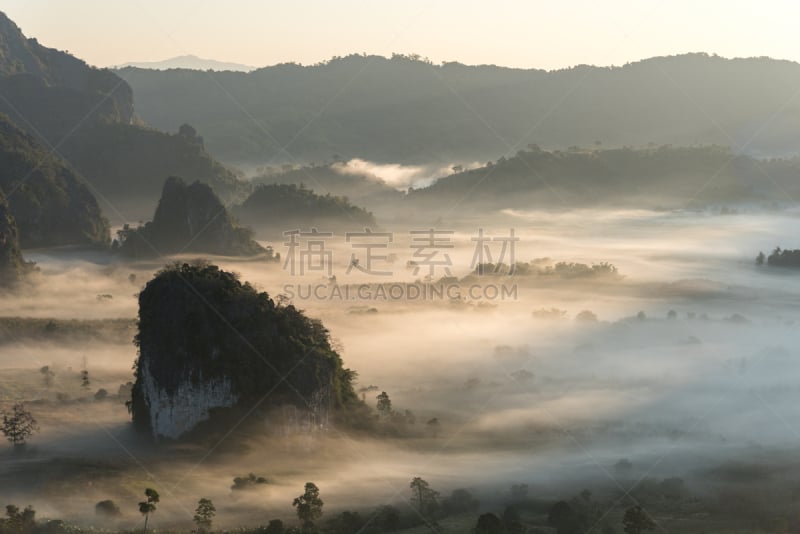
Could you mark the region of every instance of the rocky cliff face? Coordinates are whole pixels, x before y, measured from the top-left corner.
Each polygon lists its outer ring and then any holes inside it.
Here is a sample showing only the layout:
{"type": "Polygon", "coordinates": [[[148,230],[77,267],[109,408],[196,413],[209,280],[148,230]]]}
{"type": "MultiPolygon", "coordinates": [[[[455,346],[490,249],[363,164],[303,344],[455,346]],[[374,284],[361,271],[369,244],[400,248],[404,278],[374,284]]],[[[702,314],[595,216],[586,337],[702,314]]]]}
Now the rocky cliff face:
{"type": "Polygon", "coordinates": [[[8,286],[17,282],[20,278],[30,267],[24,260],[22,254],[19,244],[18,233],[17,227],[4,195],[0,194],[0,286],[8,286]]]}
{"type": "Polygon", "coordinates": [[[230,418],[230,411],[249,412],[257,403],[261,409],[290,404],[306,409],[310,403],[329,409],[342,409],[358,401],[351,384],[354,373],[344,368],[338,354],[331,349],[327,330],[317,321],[308,318],[292,306],[278,306],[268,296],[239,281],[235,275],[208,264],[176,264],[157,274],[139,295],[139,331],[136,338],[139,351],[130,407],[135,428],[156,438],[180,438],[205,421],[213,428],[224,432],[238,418],[230,418]]]}
{"type": "Polygon", "coordinates": [[[196,425],[209,419],[213,409],[234,407],[239,397],[234,393],[231,380],[227,378],[217,378],[209,380],[201,379],[195,382],[190,380],[180,381],[175,389],[170,392],[159,384],[148,365],[143,365],[139,370],[141,377],[141,394],[143,403],[147,406],[151,430],[154,436],[175,439],[192,430],[196,425]]]}
{"type": "Polygon", "coordinates": [[[170,177],[165,181],[161,197],[152,221],[129,233],[122,232],[122,251],[126,256],[139,257],[185,252],[196,252],[238,256],[254,255],[265,251],[251,237],[251,232],[237,224],[228,213],[226,208],[208,185],[196,182],[188,186],[180,177],[170,177]]]}

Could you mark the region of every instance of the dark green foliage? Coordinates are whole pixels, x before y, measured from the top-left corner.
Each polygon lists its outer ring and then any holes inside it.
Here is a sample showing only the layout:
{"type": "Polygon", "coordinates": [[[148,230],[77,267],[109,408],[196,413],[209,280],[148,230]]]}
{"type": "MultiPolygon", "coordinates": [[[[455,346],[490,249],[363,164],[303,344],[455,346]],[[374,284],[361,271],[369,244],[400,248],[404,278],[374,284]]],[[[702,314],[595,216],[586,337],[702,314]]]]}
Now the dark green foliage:
{"type": "Polygon", "coordinates": [[[700,53],[648,59],[616,67],[581,66],[550,71],[505,68],[492,65],[470,66],[454,62],[436,65],[414,56],[395,55],[391,57],[349,55],[311,66],[284,63],[247,73],[220,72],[211,77],[202,71],[126,69],[119,71],[135,90],[138,111],[149,124],[173,131],[189,117],[206,136],[206,146],[225,160],[255,162],[286,158],[282,146],[298,159],[328,161],[337,153],[344,159],[356,157],[385,162],[484,161],[508,149],[497,136],[524,146],[535,142],[547,147],[572,145],[593,146],[598,139],[605,146],[637,145],[653,141],[658,144],[731,143],[725,132],[742,132],[742,125],[760,125],[775,113],[775,102],[790,102],[747,146],[755,153],[792,153],[796,151],[796,122],[800,102],[793,100],[795,88],[800,86],[800,67],[797,63],[766,58],[728,59],[700,53]],[[253,119],[269,131],[275,140],[253,125],[253,119]],[[233,100],[249,111],[245,116],[233,100]],[[709,127],[709,115],[719,127],[709,127]],[[335,99],[336,105],[329,109],[324,106],[335,99]]]}
{"type": "Polygon", "coordinates": [[[268,525],[263,529],[263,534],[285,534],[285,529],[282,521],[278,519],[274,519],[269,521],[268,525]]]}
{"type": "Polygon", "coordinates": [[[507,534],[507,531],[502,520],[492,513],[486,513],[479,516],[474,532],[476,534],[507,534]]]}
{"type": "Polygon", "coordinates": [[[71,342],[98,342],[120,344],[129,344],[133,338],[136,322],[132,319],[56,319],[20,317],[0,317],[0,332],[13,332],[14,336],[0,336],[0,345],[12,342],[18,342],[25,339],[34,339],[38,341],[43,341],[64,343],[71,342]]]}
{"type": "Polygon", "coordinates": [[[146,534],[147,530],[147,525],[150,514],[156,511],[157,505],[160,501],[160,497],[157,491],[152,488],[146,488],[144,494],[145,492],[146,500],[138,503],[138,508],[140,513],[145,516],[144,533],[146,534]]]}
{"type": "Polygon", "coordinates": [[[386,419],[390,418],[392,414],[392,404],[388,394],[384,391],[376,397],[377,401],[376,408],[380,417],[386,419]]]}
{"type": "Polygon", "coordinates": [[[54,144],[73,130],[75,125],[87,120],[91,121],[100,120],[130,122],[133,115],[132,91],[129,85],[109,70],[94,68],[65,52],[41,46],[36,39],[27,39],[17,26],[4,14],[0,12],[0,93],[3,97],[0,101],[0,111],[7,113],[22,127],[34,129],[42,133],[54,144]]]}
{"type": "Polygon", "coordinates": [[[319,194],[330,195],[334,197],[347,197],[351,203],[370,206],[381,205],[398,201],[402,199],[404,193],[385,183],[379,177],[365,173],[356,173],[342,163],[330,163],[332,164],[298,166],[292,165],[284,165],[280,167],[261,167],[257,168],[258,175],[252,179],[252,183],[256,185],[288,184],[300,187],[309,187],[319,194]]]}
{"type": "Polygon", "coordinates": [[[462,488],[454,490],[451,495],[443,500],[442,507],[445,514],[459,514],[475,512],[479,508],[480,504],[478,500],[467,490],[462,488]]]}
{"type": "Polygon", "coordinates": [[[0,430],[10,443],[16,447],[22,447],[33,434],[39,430],[37,422],[30,411],[26,410],[25,406],[21,401],[13,405],[10,412],[3,412],[2,425],[0,425],[0,430]]]}
{"type": "Polygon", "coordinates": [[[109,204],[104,206],[110,216],[119,217],[120,213],[128,219],[144,218],[161,191],[164,180],[170,176],[180,176],[195,180],[207,185],[226,202],[237,200],[246,194],[247,187],[234,173],[222,165],[204,150],[201,139],[183,134],[170,134],[135,125],[115,123],[99,123],[85,126],[65,142],[63,152],[76,169],[87,178],[109,204]]]}
{"type": "MultiPolygon", "coordinates": [[[[0,113],[7,113],[15,124],[35,137],[45,145],[57,148],[56,158],[63,155],[72,168],[88,180],[107,213],[123,220],[144,216],[141,210],[157,197],[162,181],[169,175],[189,176],[209,184],[228,201],[245,189],[234,174],[215,161],[204,149],[202,140],[191,127],[182,129],[175,136],[134,124],[133,96],[130,86],[112,71],[94,68],[67,53],[41,46],[35,39],[27,39],[11,20],[0,12],[0,113]]],[[[93,196],[84,189],[69,190],[70,196],[46,195],[51,206],[44,212],[48,218],[59,217],[59,208],[73,211],[73,219],[65,218],[62,225],[54,225],[41,235],[59,245],[68,236],[67,242],[107,242],[108,226],[99,223],[99,210],[94,214],[95,205],[79,209],[93,196]],[[63,208],[57,204],[73,197],[76,205],[63,208]]],[[[37,157],[43,164],[28,181],[43,181],[36,176],[42,174],[48,182],[74,180],[72,174],[61,171],[53,158],[37,157]]],[[[17,218],[21,229],[23,246],[28,246],[27,221],[20,214],[17,218]]],[[[43,192],[32,185],[25,195],[43,192]]],[[[13,177],[18,180],[27,173],[14,172],[13,177]]],[[[2,186],[11,198],[10,190],[4,180],[2,186]]],[[[3,162],[2,168],[16,170],[3,162]]],[[[12,209],[17,199],[10,198],[12,209]]]]}
{"type": "Polygon", "coordinates": [[[414,477],[410,483],[410,487],[412,491],[412,502],[421,515],[428,517],[435,513],[439,507],[439,492],[432,489],[427,481],[419,477],[414,477]]]}
{"type": "Polygon", "coordinates": [[[582,533],[587,526],[587,519],[575,505],[576,504],[563,501],[559,501],[553,505],[549,511],[547,520],[548,524],[554,527],[558,534],[577,534],[582,533]]]}
{"type": "Polygon", "coordinates": [[[211,500],[206,498],[201,498],[198,503],[193,519],[195,523],[200,531],[206,531],[211,528],[212,522],[216,514],[216,509],[211,500]]]}
{"type": "Polygon", "coordinates": [[[257,476],[253,473],[249,473],[246,477],[235,477],[233,480],[232,490],[238,490],[251,489],[256,487],[259,485],[265,485],[269,483],[268,479],[262,476],[257,476]]]}
{"type": "Polygon", "coordinates": [[[324,532],[327,534],[349,534],[361,532],[366,523],[366,522],[358,512],[344,511],[326,523],[324,532]]]}
{"type": "Polygon", "coordinates": [[[99,502],[95,506],[95,514],[100,517],[109,518],[116,518],[121,516],[121,511],[119,507],[115,504],[113,500],[104,500],[99,502]]]}
{"type": "Polygon", "coordinates": [[[234,208],[233,213],[245,223],[252,226],[271,227],[282,232],[296,228],[305,228],[318,227],[322,230],[329,228],[340,229],[361,230],[365,227],[375,227],[376,221],[372,213],[350,203],[346,197],[317,194],[303,185],[285,184],[259,185],[254,191],[241,205],[234,208]]]}
{"type": "Polygon", "coordinates": [[[645,531],[654,530],[656,525],[649,515],[643,510],[641,506],[635,506],[626,510],[623,519],[623,526],[625,534],[640,534],[645,531]]]}
{"type": "Polygon", "coordinates": [[[98,204],[91,192],[80,180],[78,176],[60,160],[51,154],[32,137],[15,126],[6,116],[0,115],[0,186],[7,196],[10,214],[14,218],[19,229],[19,241],[23,247],[34,247],[73,244],[106,245],[109,240],[109,223],[103,218],[98,204]]]}
{"type": "Polygon", "coordinates": [[[800,159],[760,161],[750,157],[732,153],[730,149],[719,146],[681,147],[662,146],[647,148],[626,148],[599,150],[544,151],[537,148],[518,152],[515,156],[501,159],[488,166],[441,178],[429,187],[410,191],[407,199],[418,206],[435,207],[446,201],[458,201],[468,205],[479,205],[484,209],[496,206],[521,208],[578,206],[602,203],[623,206],[652,205],[652,199],[657,197],[659,206],[684,206],[690,201],[698,205],[710,203],[761,200],[783,200],[773,193],[774,185],[767,189],[762,182],[763,172],[767,172],[785,191],[798,191],[797,176],[800,171],[800,159]],[[704,189],[700,186],[708,176],[715,176],[714,182],[704,189]]]}
{"type": "MultiPolygon", "coordinates": [[[[767,265],[779,267],[800,268],[800,249],[794,250],[783,250],[779,247],[776,248],[767,258],[767,265]]],[[[761,259],[763,264],[763,254],[761,254],[761,259]]]]}
{"type": "Polygon", "coordinates": [[[319,495],[319,489],[313,482],[306,482],[304,493],[298,497],[294,499],[293,504],[299,519],[302,521],[304,530],[314,526],[314,522],[322,516],[322,510],[324,503],[319,495]]]}
{"type": "Polygon", "coordinates": [[[150,430],[149,411],[142,391],[141,370],[146,364],[157,385],[171,394],[182,381],[210,380],[228,377],[243,406],[249,406],[269,391],[271,403],[288,402],[304,407],[311,395],[323,388],[330,388],[330,404],[334,409],[361,404],[351,385],[355,373],[343,367],[340,356],[331,348],[329,334],[321,322],[307,317],[293,306],[279,306],[265,293],[260,293],[247,283],[240,282],[236,276],[213,265],[184,263],[170,266],[158,273],[139,294],[139,331],[136,337],[140,355],[136,365],[137,380],[133,388],[131,408],[135,427],[150,430]]]}
{"type": "Polygon", "coordinates": [[[21,511],[16,505],[10,504],[6,506],[6,517],[0,519],[0,533],[5,534],[27,534],[33,532],[36,527],[35,515],[35,511],[32,506],[28,506],[21,511]]]}
{"type": "Polygon", "coordinates": [[[128,257],[148,257],[164,254],[196,252],[238,256],[247,256],[261,253],[265,250],[253,240],[251,231],[238,225],[228,213],[226,208],[208,185],[198,182],[188,185],[179,177],[169,177],[164,184],[162,194],[152,221],[136,229],[124,229],[120,232],[121,252],[128,257]]]}

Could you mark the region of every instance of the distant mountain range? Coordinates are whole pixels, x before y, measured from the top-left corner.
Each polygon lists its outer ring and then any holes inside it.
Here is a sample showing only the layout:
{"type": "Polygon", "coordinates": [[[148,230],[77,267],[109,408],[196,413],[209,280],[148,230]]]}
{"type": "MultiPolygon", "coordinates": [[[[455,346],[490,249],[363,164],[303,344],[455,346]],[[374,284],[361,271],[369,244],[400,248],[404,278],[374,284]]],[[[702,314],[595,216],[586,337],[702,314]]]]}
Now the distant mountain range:
{"type": "Polygon", "coordinates": [[[800,63],[763,58],[730,59],[699,53],[650,59],[616,67],[581,66],[554,71],[516,69],[493,66],[471,66],[458,63],[432,64],[413,56],[386,57],[353,55],[310,66],[283,64],[243,73],[234,72],[160,71],[131,68],[117,70],[135,90],[138,113],[147,123],[171,131],[187,121],[203,133],[209,151],[226,162],[328,162],[336,155],[345,161],[352,158],[409,164],[458,163],[493,160],[535,143],[545,149],[563,149],[571,146],[594,147],[713,144],[733,146],[755,156],[797,154],[800,135],[800,98],[794,98],[800,83],[800,63]]]}
{"type": "Polygon", "coordinates": [[[256,67],[246,65],[232,62],[226,62],[203,58],[192,55],[183,55],[159,61],[141,62],[131,62],[114,68],[120,69],[121,68],[132,67],[144,69],[162,70],[177,69],[225,71],[233,71],[248,72],[256,69],[256,67]]]}

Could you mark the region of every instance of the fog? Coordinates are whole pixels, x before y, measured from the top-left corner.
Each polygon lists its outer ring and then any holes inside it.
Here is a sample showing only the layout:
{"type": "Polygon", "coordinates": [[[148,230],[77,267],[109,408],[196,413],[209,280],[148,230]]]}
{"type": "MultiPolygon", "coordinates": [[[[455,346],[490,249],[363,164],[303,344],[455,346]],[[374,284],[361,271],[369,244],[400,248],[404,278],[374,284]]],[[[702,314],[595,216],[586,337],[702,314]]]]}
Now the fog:
{"type": "MultiPolygon", "coordinates": [[[[455,488],[468,487],[487,506],[503,499],[512,483],[527,483],[537,496],[554,500],[588,486],[597,491],[626,491],[642,478],[683,477],[694,492],[713,494],[725,488],[726,479],[709,475],[729,465],[778,465],[800,436],[800,412],[795,401],[800,287],[787,275],[755,266],[753,259],[759,250],[797,246],[797,212],[768,213],[753,211],[740,213],[631,211],[501,212],[490,217],[453,219],[452,275],[462,277],[469,273],[477,228],[498,236],[514,228],[518,238],[515,261],[613,263],[621,275],[611,279],[574,279],[551,276],[502,277],[481,283],[518,284],[516,299],[457,302],[448,301],[293,299],[293,303],[324,322],[340,350],[346,366],[359,372],[357,385],[372,408],[379,391],[387,391],[396,411],[412,410],[418,428],[406,437],[366,435],[338,425],[316,433],[292,432],[265,403],[218,440],[153,444],[133,434],[119,386],[131,380],[136,350],[128,334],[115,339],[79,334],[47,342],[23,330],[0,329],[1,392],[4,405],[24,399],[42,427],[22,460],[7,447],[0,452],[0,497],[6,502],[35,505],[39,514],[94,525],[93,505],[110,497],[123,508],[119,525],[133,528],[142,518],[135,507],[145,486],[158,487],[163,502],[153,520],[160,528],[189,525],[198,497],[213,498],[220,528],[261,524],[271,517],[292,517],[291,501],[309,479],[319,485],[328,510],[357,509],[409,500],[409,479],[421,475],[444,495],[455,488]],[[233,478],[251,473],[269,478],[269,483],[253,490],[232,490],[233,478]],[[436,437],[424,433],[425,422],[436,417],[442,426],[436,437]],[[622,474],[614,466],[623,458],[634,466],[622,474]],[[595,313],[597,321],[575,319],[585,309],[595,313]],[[43,365],[55,373],[51,384],[44,384],[43,365]],[[83,386],[79,372],[86,366],[92,384],[83,386]],[[99,387],[109,392],[105,400],[94,399],[99,387]]],[[[27,251],[40,269],[20,291],[0,298],[0,316],[87,320],[102,330],[102,319],[136,318],[136,294],[167,258],[133,264],[69,249],[27,251]]],[[[416,220],[394,227],[392,277],[378,279],[362,272],[345,273],[351,250],[341,235],[331,240],[338,285],[414,281],[408,231],[420,227],[416,220]]],[[[291,274],[283,265],[226,258],[208,258],[275,297],[291,285],[329,282],[325,273],[291,274]]],[[[780,480],[798,471],[794,464],[785,464],[780,480]]],[[[281,243],[270,243],[285,254],[281,243]]]]}

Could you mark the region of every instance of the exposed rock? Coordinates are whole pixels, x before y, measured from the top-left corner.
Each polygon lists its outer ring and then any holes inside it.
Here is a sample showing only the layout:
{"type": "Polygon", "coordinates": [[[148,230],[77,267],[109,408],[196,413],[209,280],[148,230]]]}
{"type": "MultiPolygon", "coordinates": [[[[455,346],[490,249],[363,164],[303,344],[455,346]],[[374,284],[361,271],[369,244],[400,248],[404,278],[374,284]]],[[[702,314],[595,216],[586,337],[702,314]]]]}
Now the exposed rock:
{"type": "Polygon", "coordinates": [[[320,322],[307,317],[292,306],[279,306],[265,293],[259,293],[248,284],[240,282],[235,275],[206,264],[177,264],[160,271],[139,295],[139,330],[136,341],[140,349],[130,406],[135,427],[157,438],[179,438],[205,421],[215,428],[226,428],[234,422],[224,416],[226,410],[248,411],[258,402],[261,409],[288,403],[310,411],[322,421],[328,411],[359,403],[351,384],[355,373],[343,368],[339,355],[331,348],[327,331],[320,322]]]}
{"type": "Polygon", "coordinates": [[[161,198],[152,221],[134,230],[124,230],[120,233],[122,253],[130,257],[141,257],[186,252],[197,252],[237,256],[248,256],[265,252],[265,250],[253,240],[251,231],[238,225],[228,213],[226,208],[208,185],[198,182],[188,185],[179,177],[170,177],[165,181],[161,198]]]}
{"type": "Polygon", "coordinates": [[[30,269],[31,265],[24,261],[19,244],[18,233],[17,227],[13,217],[10,212],[5,196],[0,193],[0,286],[8,286],[13,284],[18,281],[23,274],[30,269]]]}

